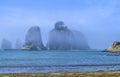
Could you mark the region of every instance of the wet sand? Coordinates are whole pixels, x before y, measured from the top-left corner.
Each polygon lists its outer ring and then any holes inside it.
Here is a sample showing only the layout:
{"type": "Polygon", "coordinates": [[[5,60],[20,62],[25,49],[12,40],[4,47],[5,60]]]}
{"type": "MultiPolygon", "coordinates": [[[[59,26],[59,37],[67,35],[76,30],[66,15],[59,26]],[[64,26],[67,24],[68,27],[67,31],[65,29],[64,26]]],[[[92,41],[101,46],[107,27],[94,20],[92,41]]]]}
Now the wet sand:
{"type": "Polygon", "coordinates": [[[100,71],[98,72],[85,72],[71,73],[43,73],[29,74],[0,74],[0,77],[120,77],[120,71],[116,71],[106,72],[100,71]]]}

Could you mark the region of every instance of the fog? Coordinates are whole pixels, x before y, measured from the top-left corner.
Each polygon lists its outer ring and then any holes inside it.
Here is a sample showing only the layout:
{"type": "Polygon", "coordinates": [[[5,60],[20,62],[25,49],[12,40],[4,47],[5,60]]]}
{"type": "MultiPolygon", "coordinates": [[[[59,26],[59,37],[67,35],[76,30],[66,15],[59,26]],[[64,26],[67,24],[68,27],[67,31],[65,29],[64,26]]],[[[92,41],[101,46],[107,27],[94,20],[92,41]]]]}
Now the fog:
{"type": "Polygon", "coordinates": [[[80,31],[75,31],[71,30],[67,27],[63,21],[58,21],[57,23],[56,21],[55,27],[50,31],[47,44],[47,48],[51,50],[90,50],[90,48],[86,39],[83,33],[79,32],[80,31]]]}
{"type": "Polygon", "coordinates": [[[20,39],[23,44],[24,42],[26,33],[31,26],[37,25],[40,27],[41,31],[42,38],[44,45],[47,43],[49,32],[54,28],[54,24],[58,21],[64,21],[64,22],[69,28],[70,29],[79,31],[83,33],[87,39],[89,44],[92,49],[103,49],[108,48],[109,45],[114,41],[120,41],[120,32],[119,34],[120,28],[120,21],[119,23],[120,17],[120,10],[119,12],[120,5],[120,1],[118,0],[42,0],[44,1],[38,0],[1,0],[0,3],[0,44],[3,38],[5,38],[12,42],[14,47],[15,44],[17,39],[20,39]]]}

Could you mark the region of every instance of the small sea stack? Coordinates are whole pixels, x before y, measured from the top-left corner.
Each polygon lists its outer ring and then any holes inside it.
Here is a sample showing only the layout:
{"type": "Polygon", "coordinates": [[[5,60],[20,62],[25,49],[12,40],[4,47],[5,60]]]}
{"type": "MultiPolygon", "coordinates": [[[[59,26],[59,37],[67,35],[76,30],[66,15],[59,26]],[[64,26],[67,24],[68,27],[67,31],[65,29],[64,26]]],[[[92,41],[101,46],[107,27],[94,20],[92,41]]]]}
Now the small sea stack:
{"type": "Polygon", "coordinates": [[[25,37],[25,41],[23,46],[22,49],[25,50],[44,50],[45,48],[42,41],[41,34],[39,26],[34,26],[30,28],[27,33],[25,37]]]}
{"type": "Polygon", "coordinates": [[[8,40],[4,38],[3,40],[2,38],[1,49],[5,50],[10,49],[12,49],[12,43],[8,40]]]}
{"type": "Polygon", "coordinates": [[[120,52],[120,42],[116,41],[114,41],[112,45],[107,49],[103,50],[106,52],[120,52]]]}

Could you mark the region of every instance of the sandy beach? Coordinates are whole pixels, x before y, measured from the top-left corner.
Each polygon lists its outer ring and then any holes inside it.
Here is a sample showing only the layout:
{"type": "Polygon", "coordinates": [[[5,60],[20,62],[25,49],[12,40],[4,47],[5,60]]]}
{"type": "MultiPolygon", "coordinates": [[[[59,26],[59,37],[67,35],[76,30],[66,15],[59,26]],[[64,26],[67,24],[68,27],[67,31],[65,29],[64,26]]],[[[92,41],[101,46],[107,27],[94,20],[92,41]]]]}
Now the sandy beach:
{"type": "Polygon", "coordinates": [[[0,74],[0,77],[120,77],[120,71],[116,71],[106,72],[100,71],[98,72],[85,72],[71,73],[43,73],[29,74],[0,74]]]}

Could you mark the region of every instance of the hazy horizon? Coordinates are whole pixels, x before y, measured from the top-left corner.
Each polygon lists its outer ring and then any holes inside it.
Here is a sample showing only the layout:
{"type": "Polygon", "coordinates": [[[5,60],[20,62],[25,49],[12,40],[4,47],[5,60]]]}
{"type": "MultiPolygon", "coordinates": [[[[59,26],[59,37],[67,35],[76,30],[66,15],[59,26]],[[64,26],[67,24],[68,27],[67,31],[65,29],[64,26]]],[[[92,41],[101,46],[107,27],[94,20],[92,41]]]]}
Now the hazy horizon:
{"type": "Polygon", "coordinates": [[[120,1],[118,0],[1,0],[0,3],[0,28],[0,43],[3,38],[9,39],[13,43],[17,42],[16,41],[16,39],[20,39],[23,42],[28,29],[32,26],[37,25],[40,27],[41,31],[42,39],[44,43],[45,44],[47,40],[50,29],[51,31],[54,27],[54,24],[58,21],[63,21],[69,29],[81,31],[86,37],[88,40],[89,44],[92,49],[103,49],[108,48],[113,41],[120,41],[119,31],[120,29],[120,21],[119,23],[120,15],[120,10],[119,12],[120,5],[120,1]]]}

